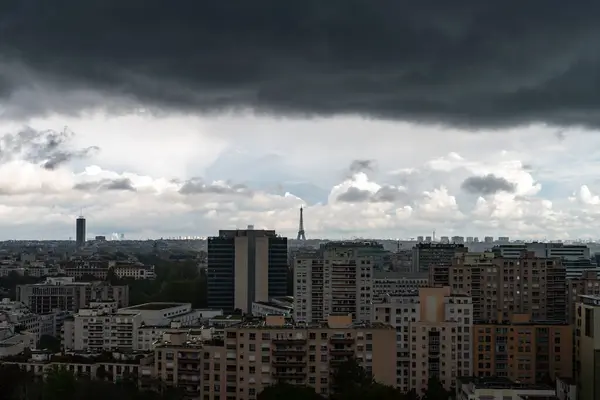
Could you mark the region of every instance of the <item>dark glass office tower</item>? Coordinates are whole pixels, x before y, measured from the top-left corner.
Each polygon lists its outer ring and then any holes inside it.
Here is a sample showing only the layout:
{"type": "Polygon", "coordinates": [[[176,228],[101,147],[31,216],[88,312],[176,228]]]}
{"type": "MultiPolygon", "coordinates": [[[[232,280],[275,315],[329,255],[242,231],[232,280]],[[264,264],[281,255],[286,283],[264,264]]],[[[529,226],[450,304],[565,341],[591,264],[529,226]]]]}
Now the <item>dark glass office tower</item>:
{"type": "Polygon", "coordinates": [[[219,230],[219,235],[208,239],[208,249],[207,290],[208,304],[209,308],[223,309],[226,313],[240,308],[243,312],[251,312],[252,303],[256,301],[268,301],[271,297],[283,296],[287,295],[287,239],[276,235],[275,231],[247,229],[248,230],[219,230]]]}
{"type": "Polygon", "coordinates": [[[76,245],[79,249],[85,245],[86,231],[86,221],[84,217],[83,216],[79,216],[76,221],[76,245]]]}

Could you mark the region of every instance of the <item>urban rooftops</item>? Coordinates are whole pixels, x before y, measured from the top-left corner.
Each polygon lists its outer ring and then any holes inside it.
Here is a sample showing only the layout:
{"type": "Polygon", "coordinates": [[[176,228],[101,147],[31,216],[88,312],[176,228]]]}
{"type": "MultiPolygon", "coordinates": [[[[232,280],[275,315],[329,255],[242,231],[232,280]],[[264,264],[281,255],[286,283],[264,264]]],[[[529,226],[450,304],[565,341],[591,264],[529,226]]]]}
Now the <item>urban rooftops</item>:
{"type": "Polygon", "coordinates": [[[510,389],[533,390],[552,390],[551,387],[544,385],[523,383],[517,382],[505,377],[476,377],[459,377],[458,380],[464,385],[472,384],[475,389],[510,389]]]}
{"type": "Polygon", "coordinates": [[[128,310],[153,311],[157,311],[164,310],[180,306],[187,305],[184,303],[153,302],[151,303],[146,303],[138,305],[128,307],[124,308],[128,310]]]}

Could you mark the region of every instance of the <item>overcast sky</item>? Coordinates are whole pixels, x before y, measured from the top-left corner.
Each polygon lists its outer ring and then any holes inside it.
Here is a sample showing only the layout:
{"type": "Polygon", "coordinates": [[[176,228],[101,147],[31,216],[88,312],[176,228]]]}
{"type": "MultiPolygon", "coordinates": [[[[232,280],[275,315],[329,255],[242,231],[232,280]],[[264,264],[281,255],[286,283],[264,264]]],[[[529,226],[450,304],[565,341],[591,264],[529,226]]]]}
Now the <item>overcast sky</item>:
{"type": "Polygon", "coordinates": [[[213,235],[220,229],[243,228],[249,224],[296,236],[300,206],[304,206],[307,237],[347,238],[352,237],[408,238],[423,235],[504,236],[543,239],[596,237],[600,218],[600,79],[598,2],[545,0],[516,1],[434,0],[421,3],[385,0],[221,1],[145,1],[143,6],[122,7],[122,0],[52,2],[33,0],[0,3],[0,182],[0,239],[48,238],[64,239],[74,236],[74,220],[80,212],[88,219],[88,236],[122,233],[129,238],[213,235]]]}

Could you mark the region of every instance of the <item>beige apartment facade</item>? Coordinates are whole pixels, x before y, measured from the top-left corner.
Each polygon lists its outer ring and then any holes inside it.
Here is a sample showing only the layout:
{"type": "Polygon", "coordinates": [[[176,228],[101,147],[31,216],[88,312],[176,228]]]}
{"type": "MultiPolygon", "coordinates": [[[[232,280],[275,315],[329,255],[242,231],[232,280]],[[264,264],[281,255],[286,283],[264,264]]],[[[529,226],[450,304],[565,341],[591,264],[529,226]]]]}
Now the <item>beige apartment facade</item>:
{"type": "Polygon", "coordinates": [[[397,296],[388,296],[384,302],[374,304],[374,321],[392,324],[396,331],[396,348],[398,360],[396,371],[396,387],[405,392],[414,389],[419,393],[426,389],[429,377],[437,377],[447,389],[454,387],[458,376],[469,376],[472,371],[472,345],[471,341],[473,305],[470,297],[460,294],[452,294],[449,287],[421,288],[417,291],[397,296]]]}
{"type": "Polygon", "coordinates": [[[510,321],[475,324],[473,328],[474,349],[473,354],[474,376],[481,377],[500,377],[531,384],[545,381],[548,377],[553,380],[559,378],[571,378],[573,373],[573,327],[565,322],[547,321],[531,321],[531,316],[527,314],[513,314],[510,321]]]}
{"type": "Polygon", "coordinates": [[[395,347],[395,331],[391,326],[378,323],[352,323],[350,316],[330,316],[327,323],[295,325],[283,316],[267,316],[246,321],[235,327],[226,328],[224,343],[213,342],[195,343],[173,336],[162,345],[156,348],[156,368],[158,376],[168,384],[186,387],[186,392],[204,400],[254,400],[263,389],[277,382],[312,386],[318,393],[329,395],[332,383],[332,370],[352,356],[380,382],[389,385],[394,385],[396,377],[395,371],[396,359],[394,352],[389,351],[395,347]],[[200,381],[193,379],[194,374],[201,377],[200,381]]]}
{"type": "Polygon", "coordinates": [[[504,258],[487,251],[486,253],[464,253],[456,256],[449,271],[449,284],[453,291],[470,295],[473,299],[474,317],[475,321],[495,321],[499,316],[504,320],[510,320],[512,314],[517,313],[531,314],[533,320],[556,321],[563,321],[567,319],[566,271],[559,258],[547,258],[535,257],[533,252],[523,253],[519,258],[504,258]]]}

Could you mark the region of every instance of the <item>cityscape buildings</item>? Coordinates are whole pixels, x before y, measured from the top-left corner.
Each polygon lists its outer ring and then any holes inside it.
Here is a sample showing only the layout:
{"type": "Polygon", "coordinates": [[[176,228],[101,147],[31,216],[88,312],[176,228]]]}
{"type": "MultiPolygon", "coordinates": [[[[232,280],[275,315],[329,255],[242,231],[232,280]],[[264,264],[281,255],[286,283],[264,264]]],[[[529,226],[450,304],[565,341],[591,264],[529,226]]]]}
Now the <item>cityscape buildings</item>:
{"type": "Polygon", "coordinates": [[[259,392],[276,383],[310,386],[325,397],[332,393],[332,371],[351,357],[379,382],[403,391],[424,394],[433,378],[459,398],[548,398],[596,400],[597,343],[594,327],[600,319],[600,283],[594,256],[586,246],[549,243],[511,243],[506,237],[479,242],[457,236],[415,242],[411,247],[395,242],[365,240],[337,241],[289,240],[272,230],[257,230],[250,226],[244,230],[222,230],[200,247],[196,241],[154,241],[149,244],[98,239],[68,250],[58,257],[57,252],[8,254],[0,264],[0,276],[36,277],[39,282],[15,286],[13,298],[0,301],[0,363],[14,363],[39,375],[56,366],[87,376],[108,376],[116,380],[135,375],[141,388],[155,380],[184,389],[186,399],[231,400],[256,400],[259,392]],[[170,261],[169,268],[192,267],[205,281],[206,308],[194,308],[191,303],[175,301],[176,293],[161,301],[131,303],[131,288],[159,278],[165,271],[142,261],[144,254],[170,261]],[[37,348],[43,336],[60,338],[60,353],[50,353],[37,348]],[[489,246],[480,252],[478,245],[489,246]]]}

